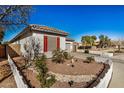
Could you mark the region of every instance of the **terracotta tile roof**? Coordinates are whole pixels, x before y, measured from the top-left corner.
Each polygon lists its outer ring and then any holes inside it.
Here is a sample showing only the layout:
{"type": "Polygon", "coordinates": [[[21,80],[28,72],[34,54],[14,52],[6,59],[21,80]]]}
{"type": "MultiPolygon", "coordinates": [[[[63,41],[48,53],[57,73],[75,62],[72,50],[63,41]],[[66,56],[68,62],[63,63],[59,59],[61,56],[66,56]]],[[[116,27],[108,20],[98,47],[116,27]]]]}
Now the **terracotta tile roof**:
{"type": "Polygon", "coordinates": [[[67,36],[68,34],[68,33],[57,29],[46,26],[39,25],[33,24],[31,24],[27,27],[23,29],[25,30],[22,31],[15,37],[11,40],[9,41],[11,42],[15,41],[17,38],[24,34],[29,32],[30,30],[28,29],[31,29],[31,31],[40,31],[46,33],[50,33],[60,35],[67,36]]]}
{"type": "Polygon", "coordinates": [[[68,33],[61,30],[60,30],[46,26],[39,25],[31,24],[32,25],[28,25],[30,26],[32,30],[36,30],[45,32],[58,34],[63,35],[68,35],[68,33]]]}

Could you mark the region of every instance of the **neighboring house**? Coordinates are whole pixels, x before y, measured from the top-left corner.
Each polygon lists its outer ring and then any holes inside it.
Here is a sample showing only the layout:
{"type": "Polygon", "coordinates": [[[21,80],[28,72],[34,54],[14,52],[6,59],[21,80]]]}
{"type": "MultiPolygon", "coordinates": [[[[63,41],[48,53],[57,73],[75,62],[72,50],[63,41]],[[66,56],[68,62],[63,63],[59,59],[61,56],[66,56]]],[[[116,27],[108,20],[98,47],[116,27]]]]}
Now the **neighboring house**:
{"type": "Polygon", "coordinates": [[[77,51],[78,43],[74,42],[74,40],[70,38],[66,38],[66,51],[69,52],[76,52],[77,51]]]}
{"type": "Polygon", "coordinates": [[[46,53],[46,55],[50,56],[53,50],[57,49],[58,48],[63,49],[61,50],[66,50],[66,38],[68,35],[68,33],[54,28],[52,28],[45,26],[36,25],[32,24],[33,25],[30,25],[27,27],[14,38],[10,41],[11,43],[16,44],[20,44],[21,46],[21,51],[23,55],[25,53],[24,44],[29,43],[31,40],[31,38],[35,38],[36,43],[38,41],[40,44],[40,53],[46,53]]]}

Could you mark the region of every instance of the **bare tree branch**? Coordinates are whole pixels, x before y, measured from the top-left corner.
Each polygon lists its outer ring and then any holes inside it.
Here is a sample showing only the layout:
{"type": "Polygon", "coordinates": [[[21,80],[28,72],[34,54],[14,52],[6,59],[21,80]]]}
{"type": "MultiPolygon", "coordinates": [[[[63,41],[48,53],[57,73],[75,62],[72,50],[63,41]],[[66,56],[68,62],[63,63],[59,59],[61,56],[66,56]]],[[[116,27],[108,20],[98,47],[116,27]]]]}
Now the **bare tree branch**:
{"type": "Polygon", "coordinates": [[[21,5],[2,5],[4,6],[0,6],[0,28],[1,28],[0,31],[0,40],[2,40],[5,34],[4,34],[6,29],[6,31],[10,30],[8,31],[12,30],[16,30],[15,29],[23,26],[28,25],[28,22],[32,8],[32,6],[25,5],[27,6],[21,5]],[[2,30],[1,29],[4,29],[4,31],[2,30]]]}

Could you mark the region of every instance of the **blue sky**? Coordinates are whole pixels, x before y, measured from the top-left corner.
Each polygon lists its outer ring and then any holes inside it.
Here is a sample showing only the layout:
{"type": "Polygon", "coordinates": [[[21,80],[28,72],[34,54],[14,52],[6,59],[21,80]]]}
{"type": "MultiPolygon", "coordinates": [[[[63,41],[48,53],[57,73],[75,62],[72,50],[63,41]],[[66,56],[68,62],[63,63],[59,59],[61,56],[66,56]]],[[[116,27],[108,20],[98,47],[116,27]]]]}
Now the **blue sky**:
{"type": "MultiPolygon", "coordinates": [[[[34,9],[33,12],[30,17],[29,23],[32,24],[37,24],[44,25],[60,29],[70,33],[69,37],[70,37],[76,40],[76,41],[80,41],[81,36],[86,35],[94,35],[98,36],[101,34],[108,35],[111,39],[123,38],[124,32],[124,6],[88,6],[84,5],[86,6],[33,6],[34,9]]],[[[10,33],[6,33],[4,40],[9,40],[14,37],[17,33],[21,31],[24,28],[16,30],[16,34],[14,31],[10,33]]]]}

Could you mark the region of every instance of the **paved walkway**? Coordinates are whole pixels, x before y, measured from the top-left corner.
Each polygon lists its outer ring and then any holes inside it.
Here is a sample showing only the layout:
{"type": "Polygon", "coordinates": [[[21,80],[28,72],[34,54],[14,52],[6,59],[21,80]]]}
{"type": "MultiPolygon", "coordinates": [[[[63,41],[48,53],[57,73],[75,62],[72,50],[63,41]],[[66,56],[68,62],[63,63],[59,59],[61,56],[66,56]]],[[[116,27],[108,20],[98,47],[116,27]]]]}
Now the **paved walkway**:
{"type": "MultiPolygon", "coordinates": [[[[117,55],[113,57],[112,56],[113,66],[113,75],[110,83],[109,88],[124,88],[124,54],[120,54],[122,55],[117,55]]],[[[95,55],[80,53],[72,53],[72,55],[78,58],[80,58],[84,59],[89,56],[97,56],[99,55],[95,55]]]]}

